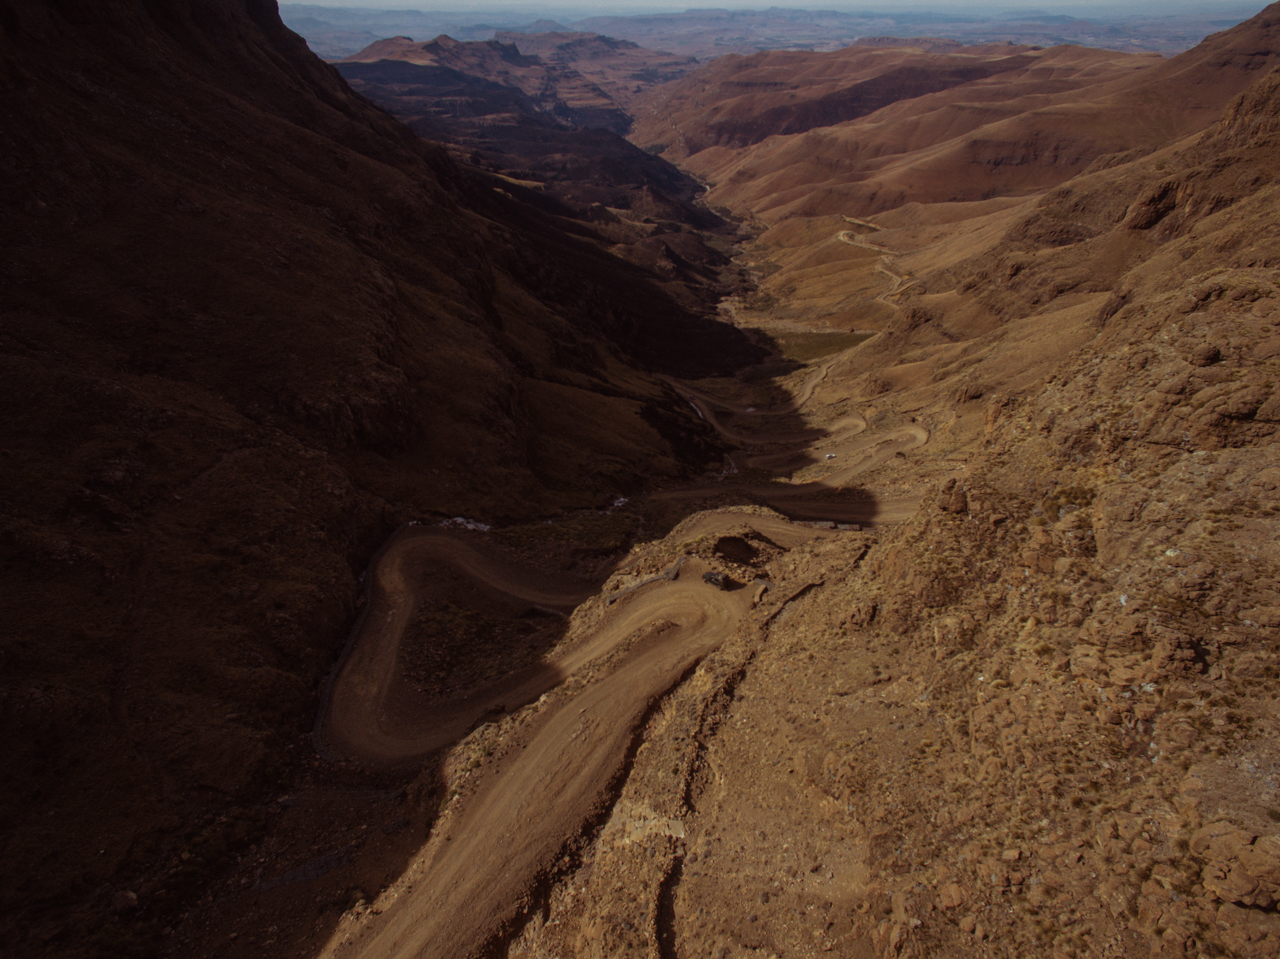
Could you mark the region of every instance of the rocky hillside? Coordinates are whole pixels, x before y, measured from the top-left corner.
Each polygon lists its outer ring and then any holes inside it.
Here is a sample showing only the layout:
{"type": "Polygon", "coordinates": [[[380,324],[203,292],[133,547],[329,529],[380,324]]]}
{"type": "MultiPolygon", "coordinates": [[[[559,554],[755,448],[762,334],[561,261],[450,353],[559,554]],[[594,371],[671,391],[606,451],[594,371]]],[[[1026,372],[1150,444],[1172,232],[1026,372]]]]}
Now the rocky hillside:
{"type": "Polygon", "coordinates": [[[185,901],[253,834],[259,791],[298,764],[319,687],[352,620],[357,576],[380,539],[403,520],[462,516],[489,521],[606,503],[650,477],[675,477],[720,461],[720,449],[680,414],[681,400],[639,370],[733,364],[753,350],[672,298],[675,280],[610,254],[611,240],[554,199],[460,166],[356,94],[282,25],[268,0],[31,3],[0,1],[0,359],[6,420],[0,431],[0,554],[5,580],[0,648],[0,727],[8,753],[0,809],[5,869],[0,891],[5,950],[118,955],[133,934],[104,921],[118,892],[194,836],[210,843],[166,880],[155,909],[185,901]]]}
{"type": "Polygon", "coordinates": [[[1169,62],[1075,49],[946,51],[884,47],[730,60],[677,83],[661,120],[706,139],[672,154],[763,230],[747,254],[761,287],[725,309],[784,355],[742,372],[762,351],[698,313],[721,262],[689,230],[564,201],[548,188],[461,164],[354,93],[281,24],[270,0],[0,0],[0,358],[6,418],[0,430],[1,734],[9,752],[0,804],[0,938],[24,955],[358,955],[382,927],[381,956],[404,948],[392,925],[440,848],[519,847],[469,802],[480,794],[539,830],[558,826],[500,774],[587,781],[571,749],[523,750],[545,728],[609,754],[566,839],[537,850],[536,870],[476,897],[495,919],[455,938],[521,956],[1273,956],[1280,952],[1278,771],[1280,315],[1280,71],[1275,70],[1277,7],[1169,62]],[[688,622],[722,607],[707,649],[663,651],[691,625],[622,618],[609,688],[549,668],[528,710],[508,698],[418,772],[332,761],[310,737],[321,685],[357,612],[359,570],[400,523],[494,524],[495,582],[519,563],[611,580],[568,619],[493,595],[438,564],[416,570],[441,601],[406,615],[409,681],[460,696],[512,664],[534,671],[648,586],[676,586],[688,622]],[[795,526],[747,501],[782,491],[829,503],[850,493],[880,524],[795,526]],[[758,448],[726,469],[623,508],[618,496],[720,467],[730,440],[758,448]],[[633,653],[664,678],[652,697],[620,671],[633,653]],[[613,688],[634,725],[607,725],[613,688]]]}
{"type": "MultiPolygon", "coordinates": [[[[1276,492],[1280,278],[1275,261],[1280,73],[1267,73],[1206,129],[1145,157],[1111,157],[1047,194],[976,217],[909,208],[877,216],[856,235],[887,244],[884,262],[911,279],[884,297],[882,333],[777,383],[802,400],[800,419],[809,436],[832,437],[855,414],[883,436],[908,427],[929,438],[860,474],[860,484],[877,499],[923,491],[919,509],[902,522],[860,530],[821,530],[799,545],[760,535],[747,521],[724,535],[696,536],[702,513],[622,560],[656,572],[690,558],[758,590],[740,626],[645,716],[623,769],[588,828],[559,850],[494,940],[511,956],[1065,956],[1275,955],[1280,945],[1280,806],[1276,801],[1276,672],[1280,657],[1276,492]]],[[[293,918],[299,898],[261,896],[234,928],[260,936],[273,927],[326,955],[398,955],[382,933],[475,814],[467,801],[501,786],[540,721],[540,704],[481,727],[448,754],[439,784],[426,771],[401,800],[387,800],[368,815],[428,828],[428,843],[404,878],[388,878],[371,851],[338,882],[364,875],[385,886],[314,928],[293,918]]],[[[817,485],[843,467],[815,451],[789,477],[817,485]]],[[[211,952],[232,923],[188,926],[193,950],[211,952]]],[[[749,314],[779,332],[804,321],[781,303],[749,314]]],[[[586,634],[608,607],[603,597],[577,610],[569,630],[586,634]]],[[[751,377],[709,380],[704,387],[750,397],[751,377]]],[[[606,583],[605,596],[635,587],[635,568],[606,583]]],[[[299,854],[283,843],[268,847],[282,869],[299,854]]]]}
{"type": "Polygon", "coordinates": [[[1276,437],[1280,431],[1276,173],[1280,74],[1271,72],[1236,99],[1212,128],[1160,153],[1069,182],[1004,225],[1000,240],[956,269],[920,270],[922,292],[902,292],[887,331],[838,361],[814,395],[816,426],[858,408],[874,423],[917,422],[931,430],[930,444],[866,478],[876,491],[931,475],[935,483],[913,519],[875,535],[820,541],[767,563],[779,594],[655,716],[612,817],[577,872],[556,889],[547,921],[527,927],[513,955],[592,954],[585,944],[603,935],[605,953],[651,949],[667,955],[1082,956],[1275,955],[1280,946],[1280,806],[1276,799],[1280,614],[1276,437]],[[648,924],[619,902],[646,904],[648,924]]]}
{"type": "Polygon", "coordinates": [[[623,109],[627,111],[636,96],[655,86],[677,80],[693,70],[699,64],[695,58],[643,47],[633,42],[589,32],[568,32],[561,30],[535,32],[530,28],[523,32],[499,31],[494,39],[516,45],[522,54],[536,56],[545,62],[576,71],[589,79],[623,109]]]}
{"type": "Polygon", "coordinates": [[[403,36],[380,40],[343,59],[340,63],[375,63],[385,59],[450,70],[516,90],[542,112],[581,127],[610,129],[625,135],[632,125],[628,107],[636,96],[654,87],[680,78],[697,66],[696,60],[642,47],[634,43],[588,32],[499,32],[492,41],[462,42],[444,34],[426,42],[416,42],[403,36]]]}
{"type": "MultiPolygon", "coordinates": [[[[346,64],[404,63],[470,77],[519,93],[523,105],[576,126],[607,129],[624,134],[630,129],[630,119],[603,89],[564,62],[545,62],[540,56],[523,54],[516,44],[499,40],[463,42],[442,35],[428,42],[418,42],[402,37],[380,40],[339,62],[346,64]]],[[[433,75],[429,70],[418,70],[409,75],[420,77],[419,84],[433,75]]]]}

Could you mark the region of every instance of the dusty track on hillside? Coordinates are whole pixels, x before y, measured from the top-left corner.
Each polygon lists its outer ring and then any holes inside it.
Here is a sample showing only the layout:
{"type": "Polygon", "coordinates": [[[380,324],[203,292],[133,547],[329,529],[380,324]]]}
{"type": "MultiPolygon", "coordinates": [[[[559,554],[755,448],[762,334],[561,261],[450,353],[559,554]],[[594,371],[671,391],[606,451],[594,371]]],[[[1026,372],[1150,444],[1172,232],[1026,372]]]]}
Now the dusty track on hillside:
{"type": "MultiPolygon", "coordinates": [[[[888,298],[896,295],[918,282],[896,273],[891,268],[891,258],[902,255],[900,251],[870,243],[862,235],[847,231],[841,231],[836,234],[836,238],[845,244],[881,253],[880,262],[875,266],[876,271],[889,277],[891,284],[889,289],[878,297],[879,300],[896,308],[900,307],[888,298]]],[[[863,222],[844,217],[851,222],[862,224],[863,222]]]]}
{"type": "MultiPolygon", "coordinates": [[[[365,925],[340,929],[322,955],[334,957],[462,957],[486,954],[517,926],[564,851],[590,832],[624,780],[644,725],[656,705],[707,655],[732,635],[757,594],[752,588],[721,592],[702,581],[703,562],[684,551],[663,570],[604,596],[592,626],[570,639],[543,662],[502,676],[460,698],[431,702],[404,682],[398,665],[399,647],[419,605],[431,599],[432,570],[450,566],[498,604],[566,613],[599,592],[602,585],[522,567],[476,537],[436,528],[408,527],[391,538],[371,569],[367,607],[326,699],[316,732],[324,750],[378,765],[403,763],[458,741],[485,719],[520,707],[573,679],[519,727],[486,777],[450,819],[448,836],[412,869],[399,894],[365,925]]],[[[751,490],[795,516],[814,510],[821,518],[859,522],[897,518],[915,503],[839,502],[823,497],[894,454],[927,443],[928,431],[913,425],[868,437],[865,417],[849,414],[830,427],[778,435],[739,433],[721,425],[713,408],[761,416],[792,412],[807,404],[835,361],[834,357],[813,370],[790,403],[761,412],[731,404],[669,379],[713,426],[739,443],[783,446],[752,458],[778,469],[812,460],[814,443],[840,460],[820,481],[753,485],[751,490]]],[[[782,549],[835,532],[736,510],[701,514],[678,529],[678,543],[748,525],[782,549]]],[[[705,487],[655,494],[664,498],[707,495],[705,487]]]]}
{"type": "MultiPolygon", "coordinates": [[[[451,563],[449,552],[459,545],[457,566],[490,588],[514,598],[566,605],[581,593],[578,585],[546,591],[543,573],[519,571],[495,555],[468,547],[452,535],[411,531],[383,554],[365,631],[339,677],[325,725],[327,743],[366,760],[400,759],[435,748],[457,735],[457,727],[494,705],[510,705],[513,689],[533,695],[575,671],[587,669],[590,679],[575,693],[542,710],[450,826],[451,836],[420,869],[429,876],[420,890],[397,901],[383,920],[350,938],[333,942],[323,955],[381,957],[457,957],[475,955],[512,925],[563,848],[586,830],[627,766],[638,732],[654,706],[693,666],[730,636],[753,599],[751,589],[722,592],[701,581],[702,566],[695,560],[618,599],[588,636],[554,656],[549,669],[534,677],[512,677],[471,698],[463,716],[448,717],[443,707],[412,716],[395,707],[395,656],[413,600],[413,589],[403,571],[416,550],[430,550],[451,563]]],[[[691,538],[747,523],[784,547],[830,533],[744,512],[705,515],[683,532],[691,538]]]]}
{"type": "MultiPolygon", "coordinates": [[[[839,354],[823,362],[803,380],[793,400],[764,410],[728,401],[669,377],[662,378],[685,397],[703,420],[728,439],[745,447],[773,447],[767,451],[733,454],[734,467],[790,473],[813,464],[816,457],[829,468],[820,478],[798,483],[736,483],[726,481],[724,485],[750,493],[791,516],[856,523],[896,521],[905,517],[916,505],[912,496],[892,501],[839,502],[822,495],[849,486],[861,475],[880,467],[893,456],[923,447],[930,440],[929,430],[917,424],[907,424],[882,433],[866,435],[868,421],[858,412],[846,414],[827,426],[798,431],[745,430],[725,424],[715,410],[720,409],[742,417],[759,419],[796,412],[808,404],[839,358],[839,354]]],[[[664,499],[689,498],[698,495],[697,489],[656,494],[664,499]]]]}
{"type": "MultiPolygon", "coordinates": [[[[496,705],[513,708],[534,700],[582,662],[579,654],[502,677],[461,699],[428,703],[402,680],[396,665],[400,643],[413,614],[424,598],[422,571],[415,576],[410,564],[425,562],[448,563],[498,598],[526,603],[533,607],[567,612],[598,590],[597,585],[514,566],[494,553],[456,533],[423,527],[409,527],[394,535],[372,570],[368,605],[349,654],[340,669],[318,728],[324,748],[332,752],[378,762],[395,762],[427,753],[456,741],[496,705]]],[[[590,655],[590,649],[575,652],[590,655]]]]}

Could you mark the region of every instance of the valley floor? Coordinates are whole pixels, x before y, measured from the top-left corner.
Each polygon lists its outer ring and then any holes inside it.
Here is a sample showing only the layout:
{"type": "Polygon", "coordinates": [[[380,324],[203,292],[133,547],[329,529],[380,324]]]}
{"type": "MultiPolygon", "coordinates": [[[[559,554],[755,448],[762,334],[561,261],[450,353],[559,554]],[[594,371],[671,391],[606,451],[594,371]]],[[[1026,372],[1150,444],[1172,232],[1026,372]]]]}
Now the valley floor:
{"type": "MultiPolygon", "coordinates": [[[[6,319],[11,417],[4,532],[14,639],[5,643],[3,705],[18,786],[5,795],[7,924],[34,955],[160,952],[176,957],[804,959],[808,958],[1280,956],[1280,391],[1280,89],[1280,5],[1168,62],[1072,48],[854,48],[818,61],[796,51],[723,59],[643,97],[630,143],[581,138],[584,171],[644,160],[644,177],[601,194],[428,146],[353,93],[257,4],[226,0],[182,23],[153,23],[155,4],[63,4],[72,54],[43,61],[10,38],[48,34],[25,5],[0,0],[0,100],[37,147],[17,178],[11,272],[22,301],[6,319]],[[85,164],[102,186],[65,167],[66,139],[96,126],[85,164]],[[756,233],[732,263],[734,230],[706,210],[735,211],[756,233]],[[58,65],[82,48],[105,59],[86,78],[58,65]],[[174,74],[132,72],[162,48],[174,74]],[[710,188],[702,208],[677,161],[710,188]]],[[[384,77],[381,96],[413,92],[384,77]]]]}

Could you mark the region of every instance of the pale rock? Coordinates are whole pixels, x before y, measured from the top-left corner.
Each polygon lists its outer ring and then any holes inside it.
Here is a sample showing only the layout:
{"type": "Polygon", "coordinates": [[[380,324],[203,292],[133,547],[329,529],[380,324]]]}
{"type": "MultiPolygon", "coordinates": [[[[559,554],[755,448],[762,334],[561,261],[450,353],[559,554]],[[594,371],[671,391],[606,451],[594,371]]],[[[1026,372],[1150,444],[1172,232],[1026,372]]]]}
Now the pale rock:
{"type": "Polygon", "coordinates": [[[1135,897],[1133,891],[1126,881],[1116,877],[1112,877],[1102,882],[1095,891],[1095,895],[1111,913],[1113,917],[1118,917],[1126,912],[1129,906],[1135,897]]]}
{"type": "Polygon", "coordinates": [[[1128,842],[1132,842],[1142,832],[1143,822],[1141,818],[1125,813],[1119,812],[1114,815],[1119,837],[1128,842]]]}
{"type": "Polygon", "coordinates": [[[1212,862],[1202,870],[1201,881],[1207,891],[1228,902],[1242,902],[1251,897],[1258,887],[1258,880],[1238,864],[1226,866],[1212,862]]]}
{"type": "Polygon", "coordinates": [[[1163,904],[1144,897],[1138,903],[1138,915],[1134,923],[1134,928],[1144,933],[1150,934],[1155,932],[1163,911],[1163,904]]]}
{"type": "Polygon", "coordinates": [[[964,892],[962,888],[958,883],[951,882],[944,885],[939,891],[939,903],[942,909],[953,909],[961,905],[965,900],[964,892]]]}
{"type": "Polygon", "coordinates": [[[902,924],[906,924],[910,918],[907,912],[907,896],[903,893],[894,893],[891,897],[892,912],[895,923],[902,924]]]}
{"type": "Polygon", "coordinates": [[[1214,862],[1224,863],[1235,859],[1254,841],[1254,836],[1225,821],[1217,821],[1203,826],[1192,834],[1189,845],[1192,854],[1214,862]]]}
{"type": "Polygon", "coordinates": [[[1241,851],[1239,857],[1241,864],[1252,874],[1260,879],[1272,884],[1280,884],[1280,837],[1272,836],[1259,837],[1251,847],[1241,851]]]}

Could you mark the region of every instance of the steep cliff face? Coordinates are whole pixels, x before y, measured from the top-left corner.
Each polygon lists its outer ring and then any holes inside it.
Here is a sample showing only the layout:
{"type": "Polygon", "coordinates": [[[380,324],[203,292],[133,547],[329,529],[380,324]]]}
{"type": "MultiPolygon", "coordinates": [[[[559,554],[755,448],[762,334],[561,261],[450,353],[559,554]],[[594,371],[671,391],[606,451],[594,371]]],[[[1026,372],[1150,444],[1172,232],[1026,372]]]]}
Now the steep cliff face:
{"type": "MultiPolygon", "coordinates": [[[[213,829],[217,815],[247,808],[260,786],[296,756],[317,688],[351,619],[356,574],[384,531],[409,518],[510,516],[598,503],[643,480],[719,460],[711,444],[670,415],[678,400],[636,370],[732,362],[743,344],[685,309],[654,284],[656,276],[606,253],[606,243],[561,205],[468,172],[361,98],[282,25],[267,0],[3,1],[0,16],[0,403],[0,561],[3,565],[0,724],[8,758],[0,811],[6,869],[0,892],[7,941],[63,947],[85,935],[66,910],[91,926],[120,887],[185,831],[213,829]]],[[[180,899],[226,851],[225,844],[169,888],[180,899]]]]}

